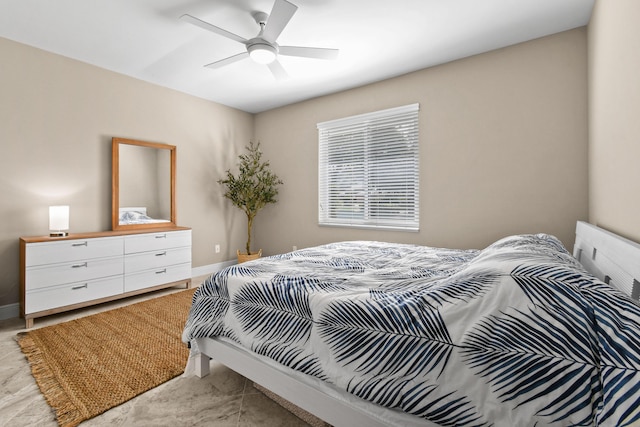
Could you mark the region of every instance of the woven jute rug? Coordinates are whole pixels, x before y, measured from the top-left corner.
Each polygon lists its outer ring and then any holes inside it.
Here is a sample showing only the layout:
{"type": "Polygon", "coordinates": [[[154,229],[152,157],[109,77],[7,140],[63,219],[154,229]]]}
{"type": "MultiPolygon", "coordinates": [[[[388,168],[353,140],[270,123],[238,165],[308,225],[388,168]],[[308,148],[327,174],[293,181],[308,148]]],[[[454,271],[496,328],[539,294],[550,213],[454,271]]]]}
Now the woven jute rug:
{"type": "Polygon", "coordinates": [[[189,352],[181,337],[195,289],[190,289],[63,323],[29,331],[18,335],[18,342],[29,362],[32,373],[47,402],[55,411],[59,426],[75,426],[112,408],[183,373],[189,352]]]}

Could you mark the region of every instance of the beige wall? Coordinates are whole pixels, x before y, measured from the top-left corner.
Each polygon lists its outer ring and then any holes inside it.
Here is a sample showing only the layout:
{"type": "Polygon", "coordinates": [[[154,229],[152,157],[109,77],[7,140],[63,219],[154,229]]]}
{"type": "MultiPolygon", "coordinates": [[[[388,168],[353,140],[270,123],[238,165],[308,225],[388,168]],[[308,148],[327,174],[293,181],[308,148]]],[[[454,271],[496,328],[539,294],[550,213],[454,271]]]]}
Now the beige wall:
{"type": "Polygon", "coordinates": [[[597,0],[589,27],[589,142],[590,194],[589,217],[591,222],[636,241],[640,241],[640,29],[638,22],[640,15],[640,2],[636,0],[597,0]]]}
{"type": "Polygon", "coordinates": [[[177,204],[178,224],[193,227],[193,266],[197,267],[231,259],[244,240],[244,222],[236,215],[229,215],[231,208],[221,196],[217,180],[253,135],[253,115],[150,84],[0,38],[0,139],[2,146],[0,161],[0,307],[19,301],[19,258],[18,237],[48,234],[48,205],[69,204],[71,233],[110,230],[111,182],[111,137],[117,136],[177,145],[177,204]],[[222,243],[223,253],[214,254],[214,243],[222,243]]]}
{"type": "Polygon", "coordinates": [[[480,248],[508,234],[546,232],[558,236],[569,249],[574,243],[575,220],[588,218],[587,164],[587,39],[585,27],[406,75],[386,81],[258,114],[255,120],[255,138],[263,143],[265,154],[284,181],[279,203],[266,209],[256,219],[255,242],[269,253],[289,251],[293,245],[304,247],[337,240],[364,239],[406,242],[448,247],[480,248]],[[420,233],[382,232],[323,227],[317,226],[317,136],[315,123],[416,102],[420,103],[421,150],[420,233]]]}
{"type": "Polygon", "coordinates": [[[234,258],[235,249],[244,246],[246,218],[221,197],[217,180],[252,136],[262,142],[266,157],[285,181],[278,205],[268,207],[256,219],[255,242],[268,254],[343,239],[375,239],[454,247],[481,247],[502,236],[522,232],[548,232],[559,236],[568,247],[572,245],[575,219],[584,219],[640,241],[640,199],[639,136],[640,86],[640,30],[636,23],[640,10],[637,0],[597,0],[589,29],[574,30],[421,71],[376,84],[258,114],[254,116],[0,38],[0,138],[3,154],[0,158],[0,269],[0,306],[18,302],[18,237],[47,234],[47,206],[55,204],[71,205],[71,232],[98,231],[110,228],[110,140],[113,135],[178,145],[178,223],[194,228],[194,268],[234,258]],[[317,122],[414,102],[421,104],[421,229],[419,233],[360,231],[317,226],[317,122]],[[213,254],[215,243],[222,244],[222,254],[213,254]]]}
{"type": "Polygon", "coordinates": [[[572,246],[575,220],[587,217],[586,30],[578,29],[349,91],[262,113],[255,116],[0,38],[0,53],[3,59],[0,78],[0,136],[4,155],[0,157],[0,190],[2,218],[0,225],[0,306],[18,302],[18,237],[48,234],[48,205],[70,204],[72,233],[110,229],[110,141],[113,136],[168,143],[178,146],[178,223],[194,228],[193,266],[198,267],[233,259],[236,249],[244,246],[247,219],[223,197],[217,181],[252,137],[259,141],[272,166],[285,182],[277,205],[267,207],[256,219],[255,243],[269,254],[336,240],[369,239],[409,242],[451,247],[481,247],[507,234],[533,232],[551,232],[572,246]],[[317,227],[317,122],[415,102],[421,104],[421,229],[419,233],[376,232],[317,227]],[[216,242],[222,246],[221,254],[213,254],[216,242]]]}

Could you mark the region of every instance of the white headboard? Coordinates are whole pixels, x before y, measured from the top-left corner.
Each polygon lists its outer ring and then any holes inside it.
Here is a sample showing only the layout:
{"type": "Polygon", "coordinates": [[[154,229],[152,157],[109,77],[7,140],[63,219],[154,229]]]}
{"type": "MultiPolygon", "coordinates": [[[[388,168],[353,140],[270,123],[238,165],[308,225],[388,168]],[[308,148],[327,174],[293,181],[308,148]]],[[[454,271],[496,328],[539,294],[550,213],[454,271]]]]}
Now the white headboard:
{"type": "Polygon", "coordinates": [[[578,221],[576,228],[576,240],[573,255],[589,272],[601,280],[614,286],[638,301],[640,296],[640,244],[634,242],[586,222],[578,221]]]}

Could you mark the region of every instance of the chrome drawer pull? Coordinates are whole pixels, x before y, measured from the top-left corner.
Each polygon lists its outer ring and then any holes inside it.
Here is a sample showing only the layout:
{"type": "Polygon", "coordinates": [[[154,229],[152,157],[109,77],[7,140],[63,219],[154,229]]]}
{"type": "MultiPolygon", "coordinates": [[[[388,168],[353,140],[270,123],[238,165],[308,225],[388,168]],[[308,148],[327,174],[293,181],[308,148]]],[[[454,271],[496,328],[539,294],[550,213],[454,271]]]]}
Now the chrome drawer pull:
{"type": "Polygon", "coordinates": [[[166,238],[168,236],[165,234],[161,235],[156,235],[155,238],[158,239],[162,238],[166,238]]]}
{"type": "Polygon", "coordinates": [[[74,243],[73,242],[72,247],[88,246],[88,242],[86,241],[82,243],[74,243]]]}
{"type": "Polygon", "coordinates": [[[71,266],[71,268],[79,268],[88,267],[88,266],[87,262],[85,262],[81,264],[76,264],[71,266]]]}
{"type": "Polygon", "coordinates": [[[158,274],[162,274],[166,273],[166,268],[160,271],[156,271],[155,273],[158,274]]]}
{"type": "Polygon", "coordinates": [[[88,284],[86,283],[83,285],[79,286],[75,286],[70,289],[75,290],[76,290],[88,288],[88,284]]]}
{"type": "Polygon", "coordinates": [[[155,256],[166,256],[167,254],[166,250],[165,252],[155,254],[155,256]]]}

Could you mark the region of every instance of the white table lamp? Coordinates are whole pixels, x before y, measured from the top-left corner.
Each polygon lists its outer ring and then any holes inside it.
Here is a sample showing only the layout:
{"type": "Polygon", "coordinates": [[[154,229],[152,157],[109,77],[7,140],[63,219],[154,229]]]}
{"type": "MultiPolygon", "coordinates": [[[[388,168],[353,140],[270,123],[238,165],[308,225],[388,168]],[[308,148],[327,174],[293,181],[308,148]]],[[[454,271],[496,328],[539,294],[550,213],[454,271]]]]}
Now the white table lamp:
{"type": "Polygon", "coordinates": [[[49,206],[49,221],[50,237],[63,237],[68,235],[69,223],[69,206],[49,206]]]}

